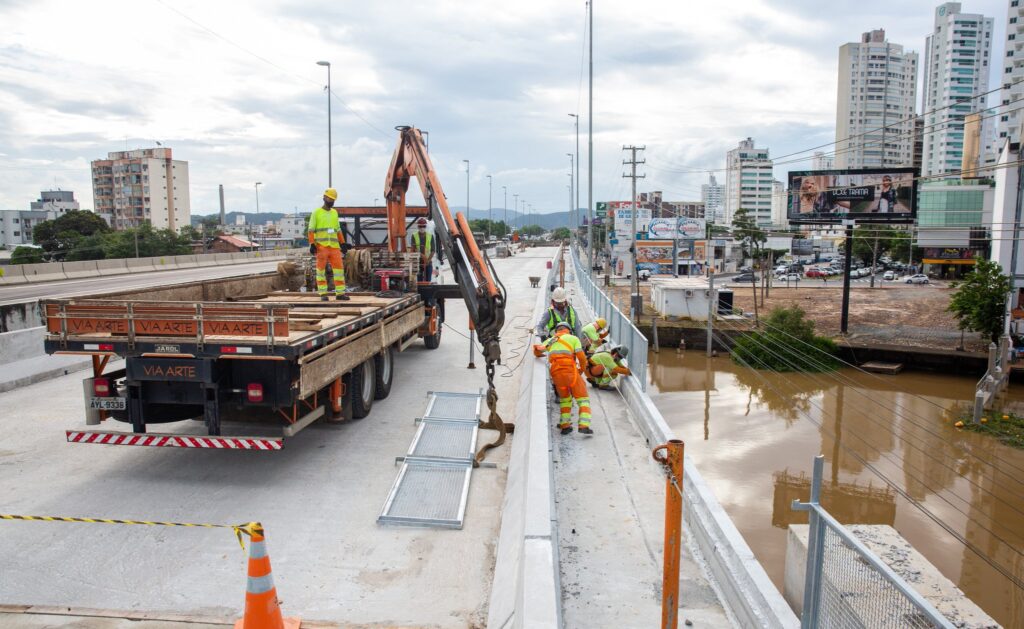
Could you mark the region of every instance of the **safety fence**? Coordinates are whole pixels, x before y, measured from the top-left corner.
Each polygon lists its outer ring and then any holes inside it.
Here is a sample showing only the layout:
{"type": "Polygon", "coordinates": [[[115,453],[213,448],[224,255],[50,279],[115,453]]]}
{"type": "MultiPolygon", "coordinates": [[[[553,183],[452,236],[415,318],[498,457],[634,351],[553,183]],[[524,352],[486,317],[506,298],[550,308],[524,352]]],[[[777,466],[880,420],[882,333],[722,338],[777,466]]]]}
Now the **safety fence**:
{"type": "Polygon", "coordinates": [[[888,629],[913,628],[954,628],[952,624],[930,603],[827,512],[820,504],[820,495],[824,456],[818,455],[814,461],[810,500],[806,504],[794,499],[793,510],[809,512],[809,528],[801,623],[804,628],[830,627],[839,629],[869,627],[884,627],[888,629]]]}
{"type": "Polygon", "coordinates": [[[973,423],[979,423],[985,410],[991,407],[999,396],[1005,391],[1009,383],[1011,343],[1009,336],[1004,336],[999,339],[999,345],[990,342],[987,368],[986,372],[977,383],[973,411],[973,423]]]}
{"type": "Polygon", "coordinates": [[[630,320],[591,279],[585,267],[580,261],[574,250],[572,256],[576,282],[596,317],[603,317],[608,324],[610,337],[614,343],[628,348],[627,364],[639,383],[642,390],[646,392],[649,341],[630,320]]]}
{"type": "Polygon", "coordinates": [[[0,286],[24,284],[146,272],[219,266],[268,260],[283,259],[294,253],[302,253],[306,249],[277,249],[273,250],[232,253],[214,253],[191,255],[167,256],[71,262],[59,262],[17,265],[0,265],[0,286]]]}

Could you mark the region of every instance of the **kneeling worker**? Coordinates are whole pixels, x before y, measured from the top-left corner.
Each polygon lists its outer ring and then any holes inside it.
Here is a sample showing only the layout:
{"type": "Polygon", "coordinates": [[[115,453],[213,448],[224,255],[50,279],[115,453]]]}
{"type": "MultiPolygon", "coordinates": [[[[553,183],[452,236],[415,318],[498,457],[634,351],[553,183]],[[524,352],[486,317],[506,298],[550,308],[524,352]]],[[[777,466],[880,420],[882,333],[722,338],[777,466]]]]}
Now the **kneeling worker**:
{"type": "Polygon", "coordinates": [[[597,348],[604,344],[609,333],[606,320],[599,317],[593,322],[583,327],[581,341],[585,350],[589,355],[597,351],[597,348]]]}
{"type": "Polygon", "coordinates": [[[350,300],[345,294],[346,288],[342,250],[344,240],[337,211],[333,207],[338,195],[336,189],[330,188],[323,193],[323,206],[313,211],[308,222],[308,237],[310,244],[310,253],[316,255],[316,287],[322,301],[328,301],[326,267],[328,263],[331,265],[334,279],[336,300],[350,300]]]}
{"type": "Polygon", "coordinates": [[[573,399],[578,407],[578,430],[581,434],[593,435],[590,425],[591,415],[590,402],[583,376],[587,360],[579,340],[571,334],[572,326],[568,321],[556,323],[555,334],[542,345],[534,348],[547,351],[551,378],[559,398],[560,414],[559,428],[563,436],[572,432],[571,418],[573,399]]]}
{"type": "Polygon", "coordinates": [[[587,372],[587,378],[590,383],[603,390],[610,390],[613,379],[620,375],[628,376],[632,374],[628,368],[621,365],[621,360],[627,357],[629,350],[625,347],[615,347],[609,351],[596,353],[590,357],[590,362],[587,372]]]}

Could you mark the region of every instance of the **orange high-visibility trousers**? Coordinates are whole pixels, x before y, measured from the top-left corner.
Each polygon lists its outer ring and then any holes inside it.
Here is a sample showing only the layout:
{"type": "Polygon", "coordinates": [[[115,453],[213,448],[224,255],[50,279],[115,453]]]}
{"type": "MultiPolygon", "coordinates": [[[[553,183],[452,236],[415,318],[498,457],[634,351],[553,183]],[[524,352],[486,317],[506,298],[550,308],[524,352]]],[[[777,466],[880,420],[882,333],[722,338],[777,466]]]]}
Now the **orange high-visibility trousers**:
{"type": "Polygon", "coordinates": [[[336,295],[343,295],[346,291],[346,285],[343,260],[340,249],[336,247],[318,246],[316,257],[316,282],[318,295],[327,295],[328,287],[326,272],[326,265],[330,263],[333,275],[336,295]]]}
{"type": "Polygon", "coordinates": [[[575,400],[579,410],[578,427],[589,427],[591,418],[590,401],[585,381],[575,369],[570,370],[563,368],[559,369],[553,368],[550,373],[559,398],[560,412],[559,428],[571,427],[571,418],[573,401],[575,400]]]}

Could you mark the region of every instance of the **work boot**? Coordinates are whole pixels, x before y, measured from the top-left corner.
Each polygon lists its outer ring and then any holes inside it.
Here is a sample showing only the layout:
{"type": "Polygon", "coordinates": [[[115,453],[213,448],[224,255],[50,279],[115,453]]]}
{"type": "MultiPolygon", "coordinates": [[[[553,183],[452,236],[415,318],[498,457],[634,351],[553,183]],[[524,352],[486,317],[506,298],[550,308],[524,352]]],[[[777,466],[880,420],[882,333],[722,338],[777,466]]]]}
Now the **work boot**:
{"type": "Polygon", "coordinates": [[[320,296],[321,301],[325,302],[329,301],[329,296],[324,294],[320,296]]]}
{"type": "Polygon", "coordinates": [[[582,426],[578,428],[578,432],[585,435],[592,435],[594,434],[592,430],[589,425],[587,426],[582,426]]]}
{"type": "Polygon", "coordinates": [[[572,432],[572,423],[560,423],[558,426],[562,435],[566,435],[572,432]]]}
{"type": "Polygon", "coordinates": [[[336,300],[341,301],[346,301],[350,300],[350,297],[346,294],[338,294],[340,295],[336,295],[336,300]]]}

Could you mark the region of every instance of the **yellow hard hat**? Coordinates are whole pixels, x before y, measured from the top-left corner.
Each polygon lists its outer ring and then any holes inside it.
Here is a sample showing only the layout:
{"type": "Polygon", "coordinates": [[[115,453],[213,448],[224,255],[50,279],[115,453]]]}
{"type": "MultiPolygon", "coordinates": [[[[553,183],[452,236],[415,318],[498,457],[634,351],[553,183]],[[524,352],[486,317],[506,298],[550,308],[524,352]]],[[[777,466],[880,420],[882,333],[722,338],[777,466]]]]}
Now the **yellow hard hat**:
{"type": "Polygon", "coordinates": [[[603,318],[597,318],[596,323],[597,327],[599,328],[603,328],[607,327],[607,323],[605,319],[603,318]]]}
{"type": "Polygon", "coordinates": [[[336,190],[332,188],[327,188],[324,193],[324,196],[329,198],[333,200],[337,200],[338,194],[336,190]]]}

